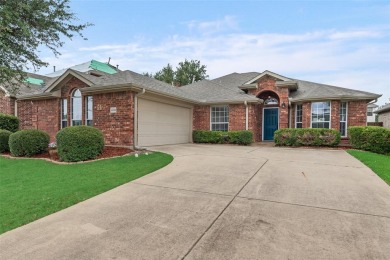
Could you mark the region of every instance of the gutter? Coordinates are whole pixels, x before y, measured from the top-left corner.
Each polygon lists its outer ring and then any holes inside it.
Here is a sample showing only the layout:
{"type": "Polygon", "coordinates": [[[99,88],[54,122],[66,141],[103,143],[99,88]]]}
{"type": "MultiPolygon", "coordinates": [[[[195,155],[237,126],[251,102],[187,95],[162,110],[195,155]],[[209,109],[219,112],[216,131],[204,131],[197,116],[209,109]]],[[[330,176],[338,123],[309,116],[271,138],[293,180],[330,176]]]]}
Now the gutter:
{"type": "Polygon", "coordinates": [[[377,96],[368,97],[364,97],[342,96],[334,97],[336,96],[330,97],[317,97],[313,98],[295,99],[291,98],[291,103],[301,102],[308,101],[315,101],[334,100],[374,100],[383,95],[375,95],[377,96]]]}
{"type": "Polygon", "coordinates": [[[144,87],[142,90],[142,92],[137,93],[134,97],[134,124],[133,139],[133,145],[134,149],[139,148],[138,145],[138,97],[144,95],[146,91],[144,87]]]}
{"type": "Polygon", "coordinates": [[[245,109],[245,130],[248,130],[248,119],[249,121],[248,112],[248,105],[247,101],[244,101],[245,109]]]}
{"type": "Polygon", "coordinates": [[[30,95],[21,96],[17,97],[17,100],[32,100],[43,99],[60,98],[61,96],[61,90],[57,90],[59,91],[50,92],[46,92],[38,94],[30,95]]]}

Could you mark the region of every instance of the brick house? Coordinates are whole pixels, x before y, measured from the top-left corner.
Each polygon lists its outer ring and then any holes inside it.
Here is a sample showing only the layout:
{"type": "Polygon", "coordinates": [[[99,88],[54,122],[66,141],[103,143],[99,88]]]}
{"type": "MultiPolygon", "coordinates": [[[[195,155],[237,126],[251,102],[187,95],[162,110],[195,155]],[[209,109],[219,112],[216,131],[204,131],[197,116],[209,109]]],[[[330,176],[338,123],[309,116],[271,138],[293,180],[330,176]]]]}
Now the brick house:
{"type": "Polygon", "coordinates": [[[254,133],[254,141],[263,141],[272,140],[274,131],[279,128],[331,128],[339,130],[343,136],[347,136],[347,126],[366,125],[366,114],[367,104],[382,95],[288,78],[269,71],[242,73],[234,73],[211,80],[203,80],[186,86],[176,87],[130,71],[121,71],[104,63],[93,61],[45,76],[30,73],[28,79],[20,88],[18,94],[12,94],[2,86],[0,90],[0,112],[17,115],[20,119],[22,129],[34,128],[48,132],[52,140],[61,128],[74,125],[90,125],[103,131],[106,145],[137,146],[144,146],[192,142],[192,130],[220,130],[224,131],[249,130],[254,133]]]}
{"type": "Polygon", "coordinates": [[[383,123],[383,127],[390,128],[390,104],[385,104],[373,112],[378,115],[378,122],[382,122],[383,123]]]}

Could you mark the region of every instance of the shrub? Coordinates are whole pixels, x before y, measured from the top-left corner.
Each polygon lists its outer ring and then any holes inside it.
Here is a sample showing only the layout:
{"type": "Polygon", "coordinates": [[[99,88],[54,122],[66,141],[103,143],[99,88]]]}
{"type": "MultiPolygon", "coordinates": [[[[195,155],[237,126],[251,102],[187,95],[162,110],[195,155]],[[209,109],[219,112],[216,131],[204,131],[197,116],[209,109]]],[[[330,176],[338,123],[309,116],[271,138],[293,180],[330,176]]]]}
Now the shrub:
{"type": "Polygon", "coordinates": [[[32,129],[22,130],[11,134],[9,138],[9,146],[11,154],[15,156],[25,156],[29,157],[33,155],[41,153],[47,150],[50,139],[49,135],[44,131],[32,129]]]}
{"type": "Polygon", "coordinates": [[[0,153],[4,152],[8,152],[9,150],[9,136],[13,133],[7,130],[4,130],[0,129],[0,153]]]}
{"type": "Polygon", "coordinates": [[[57,142],[58,155],[62,161],[73,162],[82,161],[96,158],[100,154],[102,153],[104,146],[104,140],[102,132],[98,129],[88,126],[73,126],[64,128],[58,132],[56,136],[57,142]]]}
{"type": "Polygon", "coordinates": [[[253,141],[253,133],[250,131],[228,131],[230,132],[222,131],[210,131],[196,130],[194,131],[193,132],[193,139],[194,143],[227,143],[243,145],[248,145],[252,143],[253,141]]]}
{"type": "Polygon", "coordinates": [[[358,149],[369,151],[382,154],[390,154],[390,129],[376,126],[367,126],[365,127],[353,126],[348,128],[348,133],[351,144],[353,148],[358,149]]]}
{"type": "Polygon", "coordinates": [[[0,113],[0,129],[7,130],[13,132],[14,132],[18,131],[19,127],[19,119],[15,116],[4,114],[0,113]]]}
{"type": "Polygon", "coordinates": [[[340,140],[340,134],[337,130],[331,129],[325,129],[321,128],[317,129],[305,128],[296,129],[288,128],[280,129],[274,132],[274,140],[276,145],[285,146],[335,146],[339,144],[340,140]]]}
{"type": "Polygon", "coordinates": [[[252,143],[253,141],[253,133],[250,131],[244,130],[246,131],[236,131],[228,132],[229,140],[230,143],[235,144],[244,145],[248,145],[252,143]]]}

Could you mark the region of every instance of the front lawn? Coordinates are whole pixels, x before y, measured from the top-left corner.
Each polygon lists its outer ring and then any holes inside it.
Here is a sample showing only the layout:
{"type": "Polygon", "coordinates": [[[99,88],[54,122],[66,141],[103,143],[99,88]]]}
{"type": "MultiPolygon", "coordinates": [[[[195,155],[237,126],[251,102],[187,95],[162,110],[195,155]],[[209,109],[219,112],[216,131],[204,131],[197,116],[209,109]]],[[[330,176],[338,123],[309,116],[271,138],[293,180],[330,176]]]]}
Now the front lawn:
{"type": "Polygon", "coordinates": [[[388,155],[377,154],[375,153],[363,151],[353,150],[348,150],[347,152],[362,162],[370,168],[381,178],[387,183],[390,185],[390,156],[388,155]]]}
{"type": "Polygon", "coordinates": [[[0,156],[0,234],[80,202],[152,172],[163,167],[168,164],[173,160],[172,156],[164,153],[153,153],[148,155],[141,155],[137,158],[133,156],[127,156],[79,164],[58,165],[43,160],[31,159],[9,159],[0,156]]]}

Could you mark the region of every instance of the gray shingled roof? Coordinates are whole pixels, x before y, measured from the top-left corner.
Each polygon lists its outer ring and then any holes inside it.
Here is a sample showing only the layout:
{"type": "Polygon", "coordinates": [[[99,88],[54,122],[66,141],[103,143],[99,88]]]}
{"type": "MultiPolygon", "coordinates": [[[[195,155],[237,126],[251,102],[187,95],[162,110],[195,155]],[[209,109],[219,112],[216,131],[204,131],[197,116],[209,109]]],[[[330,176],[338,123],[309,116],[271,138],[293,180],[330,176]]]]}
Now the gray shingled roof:
{"type": "Polygon", "coordinates": [[[378,114],[390,111],[390,104],[386,104],[382,106],[377,109],[378,110],[373,111],[374,113],[378,113],[378,114]]]}
{"type": "Polygon", "coordinates": [[[318,99],[328,98],[341,99],[345,98],[368,99],[374,99],[380,97],[381,95],[376,94],[368,92],[339,87],[323,84],[306,81],[294,79],[294,81],[298,82],[298,90],[290,92],[290,97],[294,103],[296,101],[318,99]]]}
{"type": "MultiPolygon", "coordinates": [[[[166,83],[153,79],[131,71],[119,71],[114,74],[103,73],[99,71],[100,77],[90,75],[92,69],[89,67],[90,61],[79,65],[73,66],[78,70],[70,69],[66,70],[71,72],[91,82],[90,90],[95,89],[116,86],[133,86],[145,89],[157,93],[195,102],[212,103],[254,101],[258,101],[259,99],[242,91],[239,87],[263,74],[276,74],[265,70],[263,73],[254,72],[242,73],[233,73],[211,80],[204,80],[178,88],[166,83]]],[[[282,76],[286,80],[296,81],[298,84],[298,89],[290,92],[290,97],[292,102],[296,102],[305,100],[326,99],[345,99],[350,98],[372,100],[381,96],[376,94],[367,92],[344,88],[306,81],[289,78],[282,76]]],[[[19,95],[24,96],[39,94],[46,92],[54,86],[60,77],[49,77],[36,74],[29,74],[29,76],[41,79],[45,82],[45,87],[31,84],[23,84],[20,86],[19,95]]],[[[65,71],[58,71],[57,74],[62,75],[65,71]]]]}
{"type": "Polygon", "coordinates": [[[237,88],[252,79],[261,74],[257,72],[240,73],[236,73],[236,72],[211,80],[211,81],[220,85],[221,85],[232,88],[237,88]]]}
{"type": "MultiPolygon", "coordinates": [[[[312,82],[290,78],[280,75],[280,76],[296,82],[298,83],[298,90],[290,92],[290,97],[293,102],[296,101],[317,99],[330,98],[338,99],[345,98],[351,98],[372,100],[381,96],[377,94],[368,92],[333,86],[319,83],[312,82]]],[[[233,73],[211,80],[211,81],[230,88],[237,88],[260,75],[262,73],[252,72],[247,73],[233,73]]],[[[267,71],[274,74],[279,75],[273,72],[267,71]]]]}
{"type": "Polygon", "coordinates": [[[250,101],[256,101],[260,100],[252,95],[245,94],[245,92],[237,88],[233,88],[232,85],[227,86],[218,84],[213,81],[207,80],[202,80],[186,86],[180,87],[185,93],[199,101],[204,102],[210,103],[214,102],[217,103],[221,103],[229,101],[239,102],[250,101]]]}

